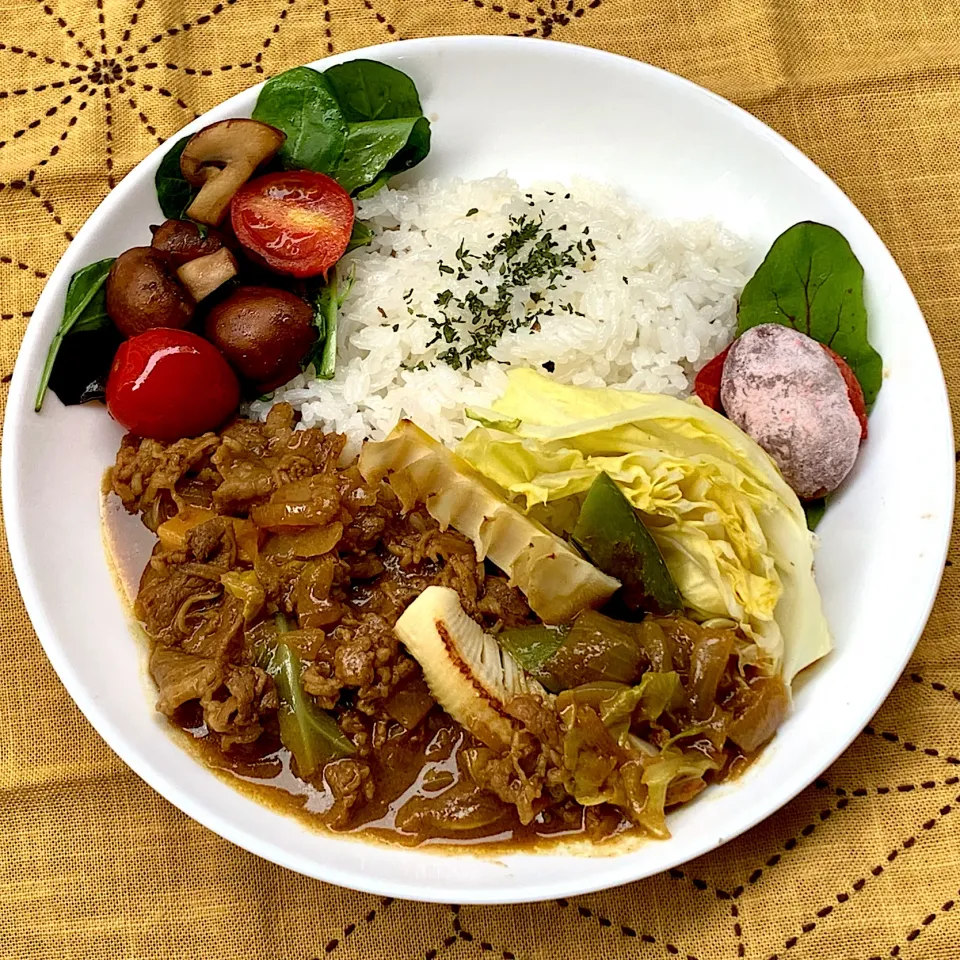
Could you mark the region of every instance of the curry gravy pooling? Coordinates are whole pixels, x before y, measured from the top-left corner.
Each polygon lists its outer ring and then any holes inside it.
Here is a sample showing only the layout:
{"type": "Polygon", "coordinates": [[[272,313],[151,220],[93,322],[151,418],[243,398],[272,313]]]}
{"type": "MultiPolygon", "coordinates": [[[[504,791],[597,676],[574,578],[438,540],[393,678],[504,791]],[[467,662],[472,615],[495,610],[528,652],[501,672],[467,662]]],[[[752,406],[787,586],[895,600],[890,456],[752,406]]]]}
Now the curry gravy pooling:
{"type": "MultiPolygon", "coordinates": [[[[413,747],[399,740],[385,750],[378,783],[383,793],[368,804],[354,825],[337,833],[410,846],[427,845],[436,850],[481,845],[486,856],[521,848],[569,848],[572,841],[596,839],[598,828],[621,839],[614,849],[591,849],[591,853],[623,853],[623,841],[641,842],[643,835],[612,810],[587,818],[585,807],[564,818],[547,818],[523,827],[516,818],[495,817],[486,827],[460,832],[456,836],[421,838],[402,829],[407,818],[416,814],[418,805],[431,802],[441,793],[454,799],[463,779],[458,758],[470,736],[437,707],[426,719],[430,741],[413,747]]],[[[224,753],[202,719],[202,711],[184,707],[168,723],[174,738],[218,776],[235,788],[279,812],[294,816],[311,829],[326,829],[321,818],[334,804],[331,791],[298,778],[291,768],[291,754],[276,737],[264,736],[263,741],[240,757],[224,753]]],[[[157,540],[137,519],[126,514],[117,496],[105,491],[101,503],[104,544],[108,562],[137,634],[148,644],[148,638],[135,620],[134,607],[140,574],[157,540]]],[[[153,682],[147,678],[151,696],[156,696],[153,682]]]]}

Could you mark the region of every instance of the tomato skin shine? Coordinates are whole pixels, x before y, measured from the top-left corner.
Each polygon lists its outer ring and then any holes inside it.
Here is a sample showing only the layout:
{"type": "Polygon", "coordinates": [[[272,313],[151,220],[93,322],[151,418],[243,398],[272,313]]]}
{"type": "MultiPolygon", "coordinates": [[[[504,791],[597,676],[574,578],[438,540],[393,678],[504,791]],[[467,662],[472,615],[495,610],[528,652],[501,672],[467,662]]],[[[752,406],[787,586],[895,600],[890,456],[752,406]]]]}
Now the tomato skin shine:
{"type": "Polygon", "coordinates": [[[106,387],[107,412],[124,428],[137,436],[165,441],[195,436],[217,428],[236,411],[240,400],[240,386],[236,376],[223,356],[210,342],[188,331],[169,328],[153,328],[122,343],[116,353],[106,387]]]}
{"type": "Polygon", "coordinates": [[[346,250],[354,224],[354,208],[352,199],[335,180],[324,174],[308,171],[292,171],[264,175],[248,182],[235,195],[231,203],[231,224],[240,243],[275,271],[300,278],[324,275],[340,258],[346,250]]]}

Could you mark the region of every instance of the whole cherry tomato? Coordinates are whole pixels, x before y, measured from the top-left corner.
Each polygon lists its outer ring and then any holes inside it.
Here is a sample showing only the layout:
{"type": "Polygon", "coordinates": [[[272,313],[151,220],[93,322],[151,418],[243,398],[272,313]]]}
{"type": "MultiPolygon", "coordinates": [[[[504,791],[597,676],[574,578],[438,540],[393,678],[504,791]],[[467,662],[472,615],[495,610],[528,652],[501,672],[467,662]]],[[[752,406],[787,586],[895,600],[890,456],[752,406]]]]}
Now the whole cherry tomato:
{"type": "Polygon", "coordinates": [[[309,171],[292,171],[264,175],[248,182],[236,193],[231,203],[231,223],[239,241],[276,271],[301,278],[324,274],[337,262],[346,250],[354,224],[354,206],[350,196],[335,180],[323,174],[309,171]]]}
{"type": "Polygon", "coordinates": [[[240,397],[240,387],[236,376],[225,359],[210,342],[188,331],[169,328],[154,328],[121,343],[114,358],[106,388],[106,403],[110,415],[128,431],[142,437],[168,441],[195,436],[218,427],[238,408],[240,397]]]}

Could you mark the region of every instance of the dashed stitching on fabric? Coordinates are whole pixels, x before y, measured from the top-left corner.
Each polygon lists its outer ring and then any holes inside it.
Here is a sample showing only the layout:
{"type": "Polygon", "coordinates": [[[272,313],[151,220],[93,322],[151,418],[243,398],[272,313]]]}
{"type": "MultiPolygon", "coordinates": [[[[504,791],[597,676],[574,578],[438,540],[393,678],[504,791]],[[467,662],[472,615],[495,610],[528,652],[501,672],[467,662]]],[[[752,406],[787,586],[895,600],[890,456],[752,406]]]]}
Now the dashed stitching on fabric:
{"type": "Polygon", "coordinates": [[[938,748],[925,747],[921,748],[910,741],[904,740],[896,733],[891,731],[878,731],[871,726],[866,726],[863,731],[865,735],[881,739],[900,746],[904,750],[908,752],[921,752],[927,756],[941,759],[947,764],[956,766],[960,764],[960,759],[952,755],[944,755],[938,748]]]}
{"type": "MultiPolygon", "coordinates": [[[[905,943],[910,943],[914,941],[922,934],[923,930],[930,926],[937,918],[952,911],[957,902],[953,900],[948,900],[940,906],[939,910],[935,913],[931,913],[924,917],[917,927],[908,932],[904,938],[905,943]]],[[[895,957],[899,956],[900,950],[900,944],[896,944],[888,951],[887,956],[891,957],[895,957]]],[[[878,954],[869,958],[869,960],[883,960],[878,954]]]]}
{"type": "MultiPolygon", "coordinates": [[[[923,676],[916,673],[912,673],[908,675],[910,680],[915,684],[928,686],[935,691],[948,693],[955,701],[960,702],[960,693],[957,689],[951,688],[944,682],[927,680],[923,676]]],[[[952,565],[948,560],[947,565],[952,565]]]]}
{"type": "Polygon", "coordinates": [[[89,58],[93,59],[94,55],[85,44],[82,39],[78,38],[75,32],[63,18],[59,15],[43,0],[35,0],[46,15],[56,22],[59,28],[65,32],[66,36],[73,40],[83,55],[89,58]]]}
{"type": "MultiPolygon", "coordinates": [[[[835,908],[849,901],[853,895],[863,890],[868,883],[869,877],[863,876],[850,885],[850,892],[842,891],[835,895],[836,903],[826,905],[816,912],[817,920],[808,921],[801,926],[799,934],[789,937],[784,943],[783,950],[792,950],[800,941],[801,937],[816,929],[818,920],[824,919],[834,912],[835,908]]],[[[877,878],[885,871],[887,865],[894,862],[899,856],[913,848],[917,842],[917,836],[912,834],[887,854],[885,861],[875,866],[869,871],[870,877],[877,878]]],[[[936,816],[925,821],[919,828],[923,831],[931,831],[939,823],[956,809],[954,805],[947,804],[940,808],[936,816]]],[[[781,960],[780,954],[776,953],[769,956],[768,960],[781,960]]],[[[960,803],[960,796],[956,796],[955,803],[960,803]]]]}
{"type": "Polygon", "coordinates": [[[515,10],[509,10],[500,2],[486,2],[486,0],[462,0],[479,9],[487,8],[497,14],[505,14],[509,20],[525,22],[529,26],[520,32],[527,37],[539,36],[543,38],[551,37],[557,27],[564,27],[583,16],[589,10],[593,10],[601,6],[602,0],[591,0],[580,7],[572,0],[528,0],[528,3],[535,5],[535,15],[523,14],[515,10]]]}
{"type": "Polygon", "coordinates": [[[396,39],[403,39],[394,26],[385,16],[377,10],[371,0],[363,0],[363,6],[369,11],[373,13],[378,23],[385,27],[387,33],[392,37],[396,39]]]}
{"type": "Polygon", "coordinates": [[[596,922],[601,928],[618,931],[621,936],[628,938],[636,938],[642,943],[653,945],[659,942],[670,956],[680,956],[687,960],[698,960],[692,955],[684,952],[672,942],[657,939],[652,935],[645,933],[639,933],[636,929],[614,921],[582,905],[573,905],[566,898],[560,898],[554,901],[559,908],[564,909],[574,906],[579,917],[586,921],[596,922]]]}
{"type": "MultiPolygon", "coordinates": [[[[383,911],[387,909],[395,902],[394,898],[385,897],[380,899],[379,910],[375,908],[368,911],[363,918],[359,921],[346,924],[342,930],[340,936],[328,939],[323,948],[323,957],[328,956],[344,945],[359,927],[372,925],[383,911]]],[[[312,960],[321,960],[319,955],[312,960]]]]}
{"type": "MultiPolygon", "coordinates": [[[[181,33],[188,32],[195,27],[204,25],[221,13],[228,7],[234,5],[238,0],[220,0],[209,12],[198,17],[192,21],[182,23],[178,26],[165,27],[148,41],[137,48],[136,53],[141,54],[145,53],[153,46],[161,42],[167,37],[173,37],[181,33]]],[[[132,55],[127,59],[133,59],[132,55]]]]}

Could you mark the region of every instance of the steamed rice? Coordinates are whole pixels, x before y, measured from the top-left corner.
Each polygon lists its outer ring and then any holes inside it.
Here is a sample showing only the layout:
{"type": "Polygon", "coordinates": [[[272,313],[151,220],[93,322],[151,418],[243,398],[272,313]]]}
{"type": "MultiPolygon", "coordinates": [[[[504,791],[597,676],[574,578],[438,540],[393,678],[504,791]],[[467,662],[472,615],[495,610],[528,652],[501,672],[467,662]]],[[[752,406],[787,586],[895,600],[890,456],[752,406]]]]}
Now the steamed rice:
{"type": "MultiPolygon", "coordinates": [[[[607,187],[579,180],[570,187],[545,184],[525,192],[511,179],[501,176],[472,182],[424,180],[405,190],[384,189],[359,205],[358,216],[373,228],[373,243],[348,255],[337,269],[341,278],[354,269],[356,282],[339,315],[337,372],[330,382],[302,375],[250,408],[253,415],[264,416],[274,402],[287,401],[301,412],[303,424],[346,433],[352,454],[366,437],[381,439],[402,417],[409,418],[443,442],[454,443],[470,429],[464,407],[489,407],[504,389],[510,365],[536,366],[565,383],[684,395],[689,391],[694,372],[730,341],[735,324],[736,298],[746,279],[742,271],[748,253],[745,243],[712,221],[670,222],[654,219],[607,187]],[[569,251],[577,266],[566,266],[552,284],[548,275],[513,288],[504,320],[518,331],[506,331],[488,351],[492,359],[457,369],[437,357],[452,345],[439,332],[443,302],[463,302],[470,291],[488,306],[497,301],[501,256],[488,271],[480,261],[505,234],[540,219],[539,237],[550,234],[558,252],[569,251]]],[[[463,324],[452,325],[462,336],[452,343],[454,353],[472,341],[463,324]]]]}

